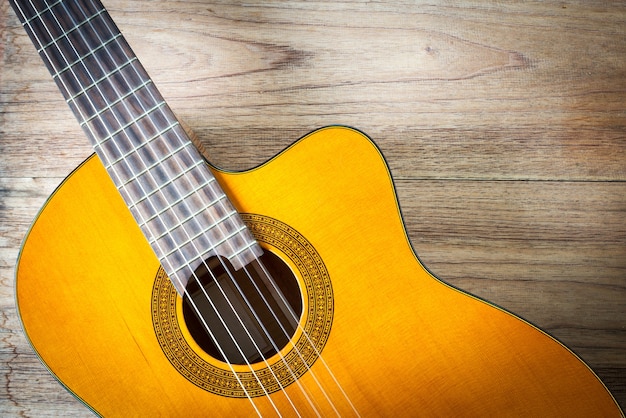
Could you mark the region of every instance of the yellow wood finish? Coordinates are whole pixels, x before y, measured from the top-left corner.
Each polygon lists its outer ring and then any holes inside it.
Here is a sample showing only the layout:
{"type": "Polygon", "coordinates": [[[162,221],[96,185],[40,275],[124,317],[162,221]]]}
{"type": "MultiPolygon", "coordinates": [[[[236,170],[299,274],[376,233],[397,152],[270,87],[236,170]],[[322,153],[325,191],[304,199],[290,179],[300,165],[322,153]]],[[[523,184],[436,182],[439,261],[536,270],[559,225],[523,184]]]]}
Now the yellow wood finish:
{"type": "MultiPolygon", "coordinates": [[[[331,335],[322,355],[360,415],[417,416],[624,416],[596,375],[566,348],[537,329],[498,308],[467,295],[435,279],[419,263],[406,236],[389,172],[377,148],[358,132],[345,128],[327,128],[309,135],[266,164],[245,173],[215,172],[240,211],[267,215],[293,227],[314,245],[330,274],[334,290],[335,314],[331,335]]],[[[151,288],[159,265],[97,159],[91,158],[72,174],[54,194],[36,220],[23,247],[17,273],[17,298],[21,318],[31,343],[47,366],[71,391],[97,412],[106,416],[167,416],[254,415],[250,401],[216,396],[194,386],[176,372],[160,350],[151,321],[151,288]]],[[[353,413],[319,360],[300,381],[310,392],[323,416],[335,414],[311,377],[316,375],[343,416],[353,413]]],[[[270,397],[285,416],[294,415],[286,395],[308,416],[313,413],[297,385],[290,385],[285,393],[277,392],[270,397]]],[[[253,402],[265,415],[276,415],[267,397],[258,397],[253,402]]]]}

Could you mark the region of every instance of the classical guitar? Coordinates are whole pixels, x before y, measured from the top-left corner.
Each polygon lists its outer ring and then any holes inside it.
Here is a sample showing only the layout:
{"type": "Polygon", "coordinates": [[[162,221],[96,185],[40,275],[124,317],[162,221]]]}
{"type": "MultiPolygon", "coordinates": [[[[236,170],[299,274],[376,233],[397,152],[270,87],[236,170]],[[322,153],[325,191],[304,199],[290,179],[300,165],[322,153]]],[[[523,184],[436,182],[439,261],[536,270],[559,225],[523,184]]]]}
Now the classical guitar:
{"type": "Polygon", "coordinates": [[[502,416],[624,416],[610,393],[589,367],[555,339],[509,313],[436,280],[420,263],[407,237],[388,168],[376,146],[362,133],[346,127],[328,127],[309,134],[263,165],[247,172],[223,172],[207,164],[163,99],[102,5],[96,0],[11,0],[12,6],[96,151],[59,186],[36,218],[22,247],[16,274],[17,302],[24,330],[38,356],[54,376],[92,411],[104,416],[502,416]]]}

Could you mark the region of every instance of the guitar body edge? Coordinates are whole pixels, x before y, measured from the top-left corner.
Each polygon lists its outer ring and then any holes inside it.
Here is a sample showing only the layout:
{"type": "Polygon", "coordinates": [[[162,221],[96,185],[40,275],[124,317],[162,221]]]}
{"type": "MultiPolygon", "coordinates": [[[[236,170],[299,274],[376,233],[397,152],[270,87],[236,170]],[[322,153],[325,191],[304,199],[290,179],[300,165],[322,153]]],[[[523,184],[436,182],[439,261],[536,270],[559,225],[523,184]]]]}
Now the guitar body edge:
{"type": "MultiPolygon", "coordinates": [[[[332,126],[311,133],[263,165],[243,173],[213,171],[238,210],[276,220],[298,232],[316,250],[332,284],[332,326],[321,355],[308,372],[282,390],[250,400],[213,394],[183,376],[166,356],[155,333],[153,291],[159,264],[97,158],[91,157],[70,175],[50,198],[34,222],[22,248],[16,274],[16,298],[25,333],[44,364],[59,381],[90,408],[103,416],[154,415],[232,415],[275,414],[275,406],[292,416],[291,402],[304,408],[304,415],[316,409],[324,416],[335,409],[351,415],[353,406],[361,415],[416,416],[624,416],[612,396],[589,367],[555,339],[509,313],[437,280],[423,267],[415,255],[406,234],[389,171],[379,151],[369,139],[353,129],[332,126]]],[[[196,353],[210,363],[219,364],[204,353],[196,353]]],[[[186,342],[190,349],[198,351],[191,340],[186,342]]]]}

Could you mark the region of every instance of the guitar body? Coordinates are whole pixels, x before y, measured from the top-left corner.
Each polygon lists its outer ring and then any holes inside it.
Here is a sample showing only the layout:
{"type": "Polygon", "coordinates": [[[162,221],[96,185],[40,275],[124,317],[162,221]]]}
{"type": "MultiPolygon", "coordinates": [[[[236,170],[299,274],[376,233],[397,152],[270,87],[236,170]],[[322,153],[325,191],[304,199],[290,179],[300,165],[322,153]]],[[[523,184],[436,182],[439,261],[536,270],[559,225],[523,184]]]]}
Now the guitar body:
{"type": "MultiPolygon", "coordinates": [[[[568,349],[538,329],[504,311],[442,283],[426,271],[415,256],[405,232],[390,175],[379,150],[365,137],[352,129],[335,127],[319,130],[301,140],[264,165],[241,174],[213,170],[228,195],[246,220],[266,251],[273,252],[292,269],[300,286],[303,303],[302,328],[311,324],[320,352],[295,382],[286,378],[284,388],[253,395],[252,401],[238,394],[235,385],[225,382],[237,372],[245,379],[247,366],[229,368],[200,349],[186,329],[180,301],[163,282],[157,260],[96,156],[89,159],[64,181],[39,214],[23,246],[17,272],[17,301],[24,329],[38,355],[56,377],[87,406],[103,416],[251,416],[258,412],[264,415],[295,415],[294,404],[302,415],[354,415],[354,409],[362,416],[624,416],[608,391],[591,370],[568,349]]],[[[301,336],[300,330],[279,355],[252,366],[262,372],[287,356],[301,336]]]]}

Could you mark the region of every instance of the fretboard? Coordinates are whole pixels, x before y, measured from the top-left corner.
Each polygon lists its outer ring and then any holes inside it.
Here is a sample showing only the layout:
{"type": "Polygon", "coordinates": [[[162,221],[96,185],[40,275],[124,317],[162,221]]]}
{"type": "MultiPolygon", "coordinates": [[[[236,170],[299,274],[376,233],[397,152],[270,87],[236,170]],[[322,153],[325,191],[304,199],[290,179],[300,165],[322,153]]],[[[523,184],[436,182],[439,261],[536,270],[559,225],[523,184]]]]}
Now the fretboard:
{"type": "Polygon", "coordinates": [[[237,270],[261,254],[261,250],[222,190],[199,152],[193,145],[107,12],[98,0],[11,0],[12,5],[48,69],[144,234],[176,288],[182,294],[187,281],[197,267],[210,255],[227,257],[237,270]]]}

